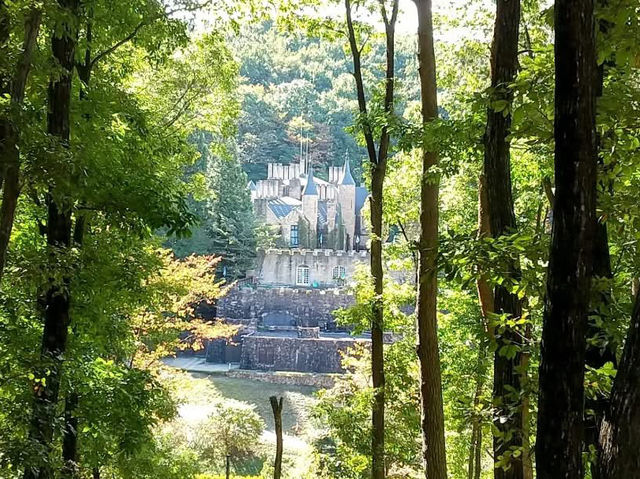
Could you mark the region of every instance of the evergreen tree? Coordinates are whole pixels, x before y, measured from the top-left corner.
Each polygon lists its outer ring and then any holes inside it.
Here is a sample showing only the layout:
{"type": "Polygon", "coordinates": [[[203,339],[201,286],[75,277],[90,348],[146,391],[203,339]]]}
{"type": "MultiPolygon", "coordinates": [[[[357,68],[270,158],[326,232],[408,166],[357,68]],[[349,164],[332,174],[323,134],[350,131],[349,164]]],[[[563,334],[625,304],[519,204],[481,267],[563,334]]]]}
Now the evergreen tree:
{"type": "Polygon", "coordinates": [[[210,247],[210,252],[223,257],[219,270],[226,278],[236,278],[244,276],[246,270],[252,267],[256,252],[255,219],[249,190],[247,189],[248,178],[237,158],[224,158],[214,157],[209,165],[210,187],[216,196],[210,201],[207,223],[207,232],[211,240],[210,247]]]}

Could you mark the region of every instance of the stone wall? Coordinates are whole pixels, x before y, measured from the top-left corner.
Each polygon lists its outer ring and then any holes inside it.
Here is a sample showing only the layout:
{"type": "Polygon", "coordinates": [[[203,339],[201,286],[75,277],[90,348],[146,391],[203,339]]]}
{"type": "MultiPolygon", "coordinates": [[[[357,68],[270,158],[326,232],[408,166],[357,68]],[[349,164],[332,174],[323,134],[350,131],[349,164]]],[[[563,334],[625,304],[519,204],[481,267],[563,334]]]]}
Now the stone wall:
{"type": "Polygon", "coordinates": [[[303,249],[271,249],[259,252],[258,263],[256,270],[258,283],[268,285],[278,285],[295,286],[297,280],[296,276],[298,266],[309,266],[309,286],[334,287],[342,286],[345,281],[352,281],[357,265],[366,266],[369,262],[369,253],[365,251],[337,251],[326,249],[307,250],[303,249]],[[345,279],[334,279],[334,271],[336,267],[344,268],[345,279]]]}
{"type": "Polygon", "coordinates": [[[293,371],[313,373],[339,373],[344,372],[341,362],[341,353],[354,346],[357,341],[369,342],[365,340],[355,340],[351,338],[337,339],[322,338],[318,339],[308,339],[285,337],[271,337],[255,335],[250,335],[243,338],[240,369],[278,371],[293,371]]]}
{"type": "Polygon", "coordinates": [[[323,329],[333,329],[334,325],[333,311],[352,306],[355,302],[354,296],[338,289],[325,290],[280,288],[259,288],[234,288],[224,297],[219,300],[217,306],[217,317],[233,321],[241,321],[262,326],[264,318],[273,318],[277,316],[294,318],[297,326],[310,327],[315,327],[319,326],[323,329]]]}

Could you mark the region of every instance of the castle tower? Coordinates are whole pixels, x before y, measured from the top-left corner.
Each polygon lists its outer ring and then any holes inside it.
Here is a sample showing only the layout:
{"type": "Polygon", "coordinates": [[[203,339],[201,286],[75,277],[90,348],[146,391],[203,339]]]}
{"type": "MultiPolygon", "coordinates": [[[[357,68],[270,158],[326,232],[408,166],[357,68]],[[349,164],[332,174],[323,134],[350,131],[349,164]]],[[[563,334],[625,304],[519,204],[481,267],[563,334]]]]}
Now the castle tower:
{"type": "Polygon", "coordinates": [[[317,186],[314,180],[313,168],[310,168],[307,176],[307,183],[302,194],[302,211],[310,226],[310,230],[309,235],[310,241],[309,248],[315,248],[317,244],[318,203],[318,199],[319,199],[317,186]]]}
{"type": "Polygon", "coordinates": [[[356,185],[352,175],[348,158],[345,158],[343,174],[338,186],[338,203],[339,203],[345,228],[345,235],[346,249],[350,250],[354,248],[356,233],[356,185]]]}

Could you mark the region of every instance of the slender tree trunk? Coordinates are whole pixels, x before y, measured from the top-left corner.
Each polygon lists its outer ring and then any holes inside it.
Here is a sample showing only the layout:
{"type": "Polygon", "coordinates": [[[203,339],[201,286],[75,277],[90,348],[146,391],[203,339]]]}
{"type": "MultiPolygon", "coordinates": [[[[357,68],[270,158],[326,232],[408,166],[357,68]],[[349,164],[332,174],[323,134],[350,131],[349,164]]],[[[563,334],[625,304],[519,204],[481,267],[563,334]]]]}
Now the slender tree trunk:
{"type": "MultiPolygon", "coordinates": [[[[3,277],[7,251],[14,222],[16,209],[20,192],[19,178],[20,174],[20,159],[18,146],[19,140],[19,133],[12,118],[1,118],[0,123],[0,165],[3,180],[2,203],[0,207],[0,281],[3,277]]],[[[25,24],[25,32],[22,50],[11,85],[8,90],[11,94],[11,109],[13,114],[17,114],[23,102],[27,80],[30,71],[33,52],[37,41],[42,15],[40,9],[35,8],[30,11],[25,24]]]]}
{"type": "Polygon", "coordinates": [[[637,477],[640,471],[640,454],[639,450],[640,438],[640,293],[636,297],[631,320],[622,356],[611,394],[611,407],[607,412],[603,421],[600,435],[599,456],[599,476],[605,479],[629,479],[637,477]]]}
{"type": "Polygon", "coordinates": [[[472,425],[471,443],[470,444],[468,464],[468,479],[474,479],[479,478],[481,474],[482,434],[482,424],[481,415],[478,411],[482,394],[484,387],[484,364],[486,357],[486,351],[484,343],[479,345],[477,362],[476,385],[473,401],[473,415],[471,419],[472,425]]]}
{"type": "Polygon", "coordinates": [[[271,396],[270,401],[274,417],[276,437],[276,454],[274,466],[274,479],[280,479],[282,472],[283,439],[282,422],[282,418],[283,398],[278,399],[276,396],[271,396]]]}
{"type": "MultiPolygon", "coordinates": [[[[386,476],[384,435],[385,423],[385,389],[383,333],[384,329],[383,290],[382,234],[383,214],[383,186],[386,173],[390,136],[387,126],[382,126],[377,152],[372,130],[367,117],[368,111],[361,65],[361,49],[358,45],[352,15],[351,0],[345,0],[345,10],[349,44],[353,60],[354,74],[359,112],[364,118],[362,129],[368,154],[371,174],[371,193],[370,197],[371,221],[371,274],[373,279],[375,296],[372,306],[371,333],[372,369],[372,383],[374,390],[372,409],[372,479],[382,479],[386,476]]],[[[388,15],[384,1],[380,0],[379,5],[385,25],[386,49],[386,61],[384,107],[385,113],[390,117],[394,111],[395,47],[395,28],[398,12],[398,0],[393,0],[391,16],[388,15]]]]}
{"type": "MultiPolygon", "coordinates": [[[[420,212],[420,236],[418,246],[419,257],[417,293],[417,351],[420,367],[422,450],[425,477],[431,479],[446,479],[446,458],[441,373],[437,329],[438,216],[438,201],[439,179],[435,171],[438,161],[437,153],[428,150],[423,143],[422,149],[421,207],[420,212]]],[[[425,127],[438,117],[435,56],[434,49],[431,0],[415,0],[418,17],[418,54],[423,126],[425,127]]]]}
{"type": "MultiPolygon", "coordinates": [[[[518,63],[517,57],[520,15],[520,0],[498,0],[491,59],[491,104],[488,110],[485,136],[484,175],[486,180],[489,216],[492,236],[496,237],[515,232],[516,228],[510,169],[510,144],[508,138],[511,126],[510,108],[513,96],[509,84],[515,79],[518,63]]],[[[496,351],[494,359],[494,375],[493,398],[495,408],[494,415],[494,459],[496,463],[494,474],[496,479],[523,479],[522,454],[514,456],[513,452],[523,447],[522,431],[521,372],[520,373],[522,337],[520,332],[502,323],[495,329],[496,351]],[[516,346],[516,351],[508,356],[503,348],[516,346]]],[[[503,272],[506,282],[495,287],[493,313],[506,316],[510,319],[516,319],[522,316],[522,306],[519,298],[508,289],[509,284],[520,279],[520,269],[517,260],[508,260],[503,272]]]]}
{"type": "Polygon", "coordinates": [[[381,479],[385,477],[384,442],[385,414],[385,390],[383,325],[383,303],[382,299],[383,289],[382,234],[382,216],[383,210],[382,206],[384,170],[380,171],[380,166],[372,165],[371,217],[372,229],[371,252],[371,271],[374,283],[375,298],[373,304],[371,331],[372,368],[372,383],[374,390],[372,417],[372,479],[381,479]]]}
{"type": "Polygon", "coordinates": [[[63,445],[62,450],[64,463],[61,477],[65,479],[73,479],[78,477],[78,419],[75,415],[75,411],[78,405],[79,398],[76,392],[71,392],[65,401],[65,408],[64,415],[65,427],[63,433],[63,445]]]}
{"type": "MultiPolygon", "coordinates": [[[[52,271],[50,285],[43,298],[44,326],[41,355],[42,365],[35,377],[47,377],[47,382],[35,385],[30,440],[39,445],[43,451],[39,466],[25,470],[25,479],[48,479],[54,476],[48,460],[52,449],[52,443],[64,355],[67,343],[70,299],[69,290],[70,278],[54,279],[56,275],[52,271]]],[[[68,145],[70,136],[70,122],[69,118],[74,57],[77,35],[76,27],[66,19],[53,35],[51,44],[54,57],[62,69],[60,75],[51,80],[49,86],[48,132],[59,139],[63,145],[68,145]]],[[[71,243],[71,215],[69,205],[65,201],[48,194],[47,199],[47,242],[51,257],[51,267],[56,268],[58,261],[57,256],[65,254],[71,243]]],[[[78,15],[79,0],[59,0],[59,6],[73,17],[78,15]]]]}
{"type": "Polygon", "coordinates": [[[99,467],[94,467],[92,470],[92,479],[100,479],[101,476],[99,467]]]}
{"type": "Polygon", "coordinates": [[[587,321],[594,241],[597,173],[595,124],[595,84],[596,62],[593,0],[555,0],[555,72],[555,182],[556,186],[552,235],[543,326],[539,380],[539,405],[536,450],[538,479],[556,478],[571,479],[582,478],[583,469],[582,464],[584,380],[587,321]]]}

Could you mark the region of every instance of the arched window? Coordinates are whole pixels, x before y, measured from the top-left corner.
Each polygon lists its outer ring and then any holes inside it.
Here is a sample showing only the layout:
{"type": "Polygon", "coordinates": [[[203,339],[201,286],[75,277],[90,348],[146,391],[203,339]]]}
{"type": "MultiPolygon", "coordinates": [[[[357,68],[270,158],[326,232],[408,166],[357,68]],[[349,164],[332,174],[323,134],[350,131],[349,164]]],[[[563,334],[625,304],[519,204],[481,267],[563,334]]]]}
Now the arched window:
{"type": "Polygon", "coordinates": [[[305,265],[302,265],[297,267],[296,276],[296,285],[304,286],[308,286],[309,284],[309,267],[305,265]]]}
{"type": "Polygon", "coordinates": [[[344,266],[336,266],[333,268],[333,272],[332,276],[334,280],[344,280],[346,277],[346,271],[344,266]]]}

